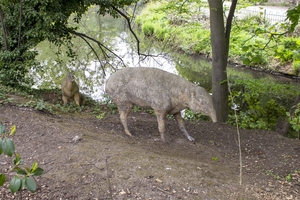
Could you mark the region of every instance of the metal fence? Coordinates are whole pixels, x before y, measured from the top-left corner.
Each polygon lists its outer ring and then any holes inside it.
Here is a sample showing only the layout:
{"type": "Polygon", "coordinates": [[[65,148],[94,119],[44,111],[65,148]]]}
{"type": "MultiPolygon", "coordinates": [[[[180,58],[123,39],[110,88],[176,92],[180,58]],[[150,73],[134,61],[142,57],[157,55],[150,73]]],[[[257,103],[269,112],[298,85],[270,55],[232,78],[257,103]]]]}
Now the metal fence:
{"type": "Polygon", "coordinates": [[[267,11],[266,9],[256,10],[246,9],[242,9],[237,12],[235,16],[240,19],[249,16],[259,16],[263,19],[268,21],[272,24],[274,24],[278,22],[284,22],[286,19],[286,14],[281,12],[277,12],[267,11]]]}

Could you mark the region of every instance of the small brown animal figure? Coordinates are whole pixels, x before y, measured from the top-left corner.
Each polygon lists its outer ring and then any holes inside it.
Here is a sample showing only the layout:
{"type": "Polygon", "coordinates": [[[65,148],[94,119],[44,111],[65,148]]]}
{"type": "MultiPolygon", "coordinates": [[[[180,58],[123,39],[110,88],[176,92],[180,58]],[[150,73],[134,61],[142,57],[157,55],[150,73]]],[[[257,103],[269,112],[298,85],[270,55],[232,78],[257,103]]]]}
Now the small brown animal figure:
{"type": "Polygon", "coordinates": [[[78,85],[77,84],[75,81],[75,78],[73,74],[69,72],[70,73],[67,73],[66,77],[62,83],[62,99],[64,104],[68,104],[71,100],[74,100],[77,105],[81,106],[83,103],[83,99],[84,99],[82,95],[80,94],[78,85]]]}
{"type": "Polygon", "coordinates": [[[127,127],[127,117],[131,110],[134,104],[146,108],[151,108],[155,111],[157,118],[159,131],[161,135],[161,139],[165,141],[165,119],[167,114],[173,114],[180,128],[188,139],[189,141],[195,141],[189,134],[186,129],[180,112],[186,108],[190,108],[193,112],[206,114],[211,118],[213,122],[217,121],[216,113],[209,93],[203,88],[195,85],[180,76],[155,68],[139,67],[134,67],[132,68],[124,68],[119,70],[107,79],[105,90],[117,106],[120,114],[120,118],[127,135],[132,136],[127,127]]]}

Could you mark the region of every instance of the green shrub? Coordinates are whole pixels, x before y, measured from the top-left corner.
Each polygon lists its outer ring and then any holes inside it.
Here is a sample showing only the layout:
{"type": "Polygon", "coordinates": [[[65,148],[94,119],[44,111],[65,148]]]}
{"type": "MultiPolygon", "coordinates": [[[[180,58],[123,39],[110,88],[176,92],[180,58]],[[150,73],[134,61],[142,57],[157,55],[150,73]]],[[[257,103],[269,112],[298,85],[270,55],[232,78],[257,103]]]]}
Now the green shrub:
{"type": "MultiPolygon", "coordinates": [[[[230,80],[230,87],[232,92],[229,101],[230,105],[236,104],[240,107],[237,112],[238,116],[238,122],[240,127],[246,129],[260,129],[273,130],[276,126],[277,121],[280,116],[285,116],[285,112],[289,109],[289,106],[296,97],[298,88],[290,85],[280,84],[275,84],[267,80],[263,80],[243,79],[237,79],[235,76],[235,80],[230,80]],[[232,98],[235,101],[232,103],[232,98]],[[284,99],[291,99],[289,100],[282,100],[284,99]]],[[[234,112],[231,110],[229,114],[228,124],[236,125],[234,112]]]]}
{"type": "Polygon", "coordinates": [[[142,25],[142,30],[145,36],[152,36],[154,33],[154,27],[152,23],[147,22],[142,25]]]}
{"type": "MultiPolygon", "coordinates": [[[[229,60],[247,65],[256,67],[273,68],[275,60],[279,60],[282,64],[286,64],[295,61],[294,55],[296,50],[300,48],[300,39],[288,37],[280,33],[287,32],[287,27],[279,23],[271,24],[265,19],[263,11],[259,15],[253,16],[248,16],[242,19],[236,19],[232,27],[230,42],[229,56],[229,60]]],[[[154,35],[159,41],[164,41],[171,36],[172,38],[172,48],[183,50],[186,54],[202,53],[207,54],[211,52],[210,39],[210,33],[208,21],[201,18],[193,18],[200,14],[197,6],[203,7],[203,2],[186,2],[185,4],[174,2],[161,2],[155,1],[150,3],[143,9],[141,14],[137,18],[137,23],[141,26],[146,25],[142,28],[145,35],[154,35]]],[[[242,1],[240,7],[249,3],[248,1],[242,1]]],[[[296,59],[295,65],[298,65],[296,61],[300,59],[296,59]]],[[[208,6],[206,2],[206,7],[208,6]]]]}
{"type": "Polygon", "coordinates": [[[288,120],[291,125],[294,131],[295,130],[297,132],[297,136],[299,140],[300,138],[300,104],[299,102],[296,106],[296,108],[293,115],[291,116],[289,112],[286,112],[286,114],[289,118],[288,120]]]}
{"type": "Polygon", "coordinates": [[[300,73],[300,60],[295,60],[294,62],[293,60],[292,66],[294,73],[298,76],[300,73]]]}
{"type": "Polygon", "coordinates": [[[185,109],[183,113],[183,118],[186,120],[194,121],[201,120],[208,120],[211,119],[207,116],[200,113],[197,113],[197,114],[193,112],[189,109],[185,109]]]}
{"type": "Polygon", "coordinates": [[[300,54],[298,50],[300,49],[300,41],[299,39],[291,38],[282,38],[277,46],[277,48],[275,52],[275,58],[279,59],[282,64],[283,62],[283,64],[292,60],[292,59],[296,60],[300,60],[300,55],[298,59],[298,55],[300,54]]]}
{"type": "MultiPolygon", "coordinates": [[[[12,193],[14,193],[23,189],[24,188],[31,192],[35,192],[37,188],[37,185],[35,181],[32,176],[38,176],[42,175],[44,171],[43,169],[39,167],[37,162],[34,162],[31,167],[31,168],[25,166],[23,169],[22,165],[23,161],[20,157],[15,151],[15,146],[13,142],[9,137],[10,137],[15,134],[16,130],[16,126],[14,124],[11,128],[11,129],[10,133],[6,133],[5,128],[6,127],[1,124],[0,125],[0,156],[2,153],[10,157],[15,156],[14,163],[14,167],[13,165],[12,170],[16,171],[16,174],[12,179],[9,185],[9,189],[10,189],[12,193]]],[[[0,174],[0,186],[4,186],[3,185],[6,181],[6,177],[4,174],[0,174]]]]}
{"type": "Polygon", "coordinates": [[[157,40],[162,41],[163,41],[168,38],[165,36],[168,36],[168,31],[166,27],[165,29],[165,25],[163,23],[161,24],[160,25],[155,27],[154,33],[157,40]]]}

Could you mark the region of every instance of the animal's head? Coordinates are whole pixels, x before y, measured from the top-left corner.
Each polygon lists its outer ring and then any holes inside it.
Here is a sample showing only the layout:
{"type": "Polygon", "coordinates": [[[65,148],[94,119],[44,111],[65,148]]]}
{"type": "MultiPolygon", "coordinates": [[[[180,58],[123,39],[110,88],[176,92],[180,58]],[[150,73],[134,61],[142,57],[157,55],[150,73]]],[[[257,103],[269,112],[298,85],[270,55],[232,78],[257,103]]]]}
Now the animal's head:
{"type": "Polygon", "coordinates": [[[69,72],[67,74],[67,79],[69,79],[71,81],[75,81],[75,77],[73,73],[69,72]]]}
{"type": "Polygon", "coordinates": [[[191,93],[191,100],[189,104],[189,107],[193,112],[198,113],[202,113],[206,115],[210,116],[213,122],[217,122],[217,120],[216,111],[215,111],[211,96],[209,94],[204,88],[198,87],[197,88],[194,92],[191,93]]]}

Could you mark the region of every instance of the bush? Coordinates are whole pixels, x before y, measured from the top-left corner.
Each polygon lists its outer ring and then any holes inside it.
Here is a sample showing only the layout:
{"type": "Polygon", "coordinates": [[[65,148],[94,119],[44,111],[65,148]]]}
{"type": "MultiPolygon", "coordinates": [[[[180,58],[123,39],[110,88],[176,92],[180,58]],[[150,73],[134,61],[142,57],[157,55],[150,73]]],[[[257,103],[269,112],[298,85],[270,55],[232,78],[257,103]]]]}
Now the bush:
{"type": "Polygon", "coordinates": [[[294,131],[295,130],[297,132],[297,136],[299,140],[300,138],[300,103],[298,103],[293,115],[291,116],[289,112],[286,112],[286,114],[289,118],[288,120],[291,125],[294,131]]]}
{"type": "MultiPolygon", "coordinates": [[[[33,176],[38,176],[42,175],[44,171],[42,168],[38,167],[38,163],[34,162],[31,167],[31,168],[25,166],[23,169],[21,166],[23,162],[23,161],[20,157],[15,151],[15,146],[13,142],[9,137],[15,134],[16,130],[16,126],[14,124],[11,128],[11,129],[10,133],[5,133],[5,125],[4,127],[1,123],[0,126],[0,155],[3,153],[8,156],[10,157],[15,156],[14,163],[12,170],[16,171],[16,174],[12,179],[9,185],[9,189],[10,189],[12,193],[19,191],[24,188],[31,192],[35,192],[37,188],[37,185],[33,176]]],[[[0,186],[4,186],[3,185],[6,181],[6,177],[4,174],[0,174],[0,186]]]]}
{"type": "Polygon", "coordinates": [[[154,26],[150,23],[144,23],[142,26],[142,30],[145,36],[152,36],[154,33],[154,26]]]}
{"type": "Polygon", "coordinates": [[[292,66],[294,73],[298,76],[300,73],[300,60],[295,60],[297,61],[293,61],[292,66]]]}
{"type": "MultiPolygon", "coordinates": [[[[235,80],[230,80],[230,87],[232,92],[229,101],[230,105],[236,104],[240,107],[237,112],[238,116],[238,122],[240,127],[246,129],[258,129],[273,130],[276,126],[277,121],[280,116],[285,116],[285,112],[289,109],[289,105],[291,105],[297,94],[297,87],[293,87],[290,85],[281,84],[281,85],[272,83],[267,80],[239,79],[235,78],[235,80]],[[285,98],[281,97],[285,94],[285,98]],[[282,99],[290,99],[289,101],[282,99]],[[232,103],[232,98],[235,100],[232,103]]],[[[228,123],[234,125],[235,125],[235,117],[233,111],[230,111],[228,123]]]]}
{"type": "MultiPolygon", "coordinates": [[[[270,24],[264,17],[262,12],[260,15],[248,16],[240,20],[236,20],[232,28],[230,43],[229,60],[251,66],[255,67],[274,68],[274,62],[279,61],[283,64],[287,64],[291,62],[295,61],[294,55],[296,50],[300,48],[300,40],[297,38],[287,37],[279,33],[287,32],[287,26],[279,23],[275,24],[270,24]]],[[[200,53],[209,54],[211,51],[209,26],[207,20],[200,18],[194,18],[200,14],[197,6],[203,6],[201,2],[197,3],[193,2],[183,4],[185,8],[178,6],[181,5],[174,2],[163,3],[153,2],[148,4],[137,18],[137,23],[141,26],[145,25],[142,30],[146,36],[154,34],[157,40],[163,41],[170,36],[172,37],[172,46],[189,54],[200,53]]]]}

